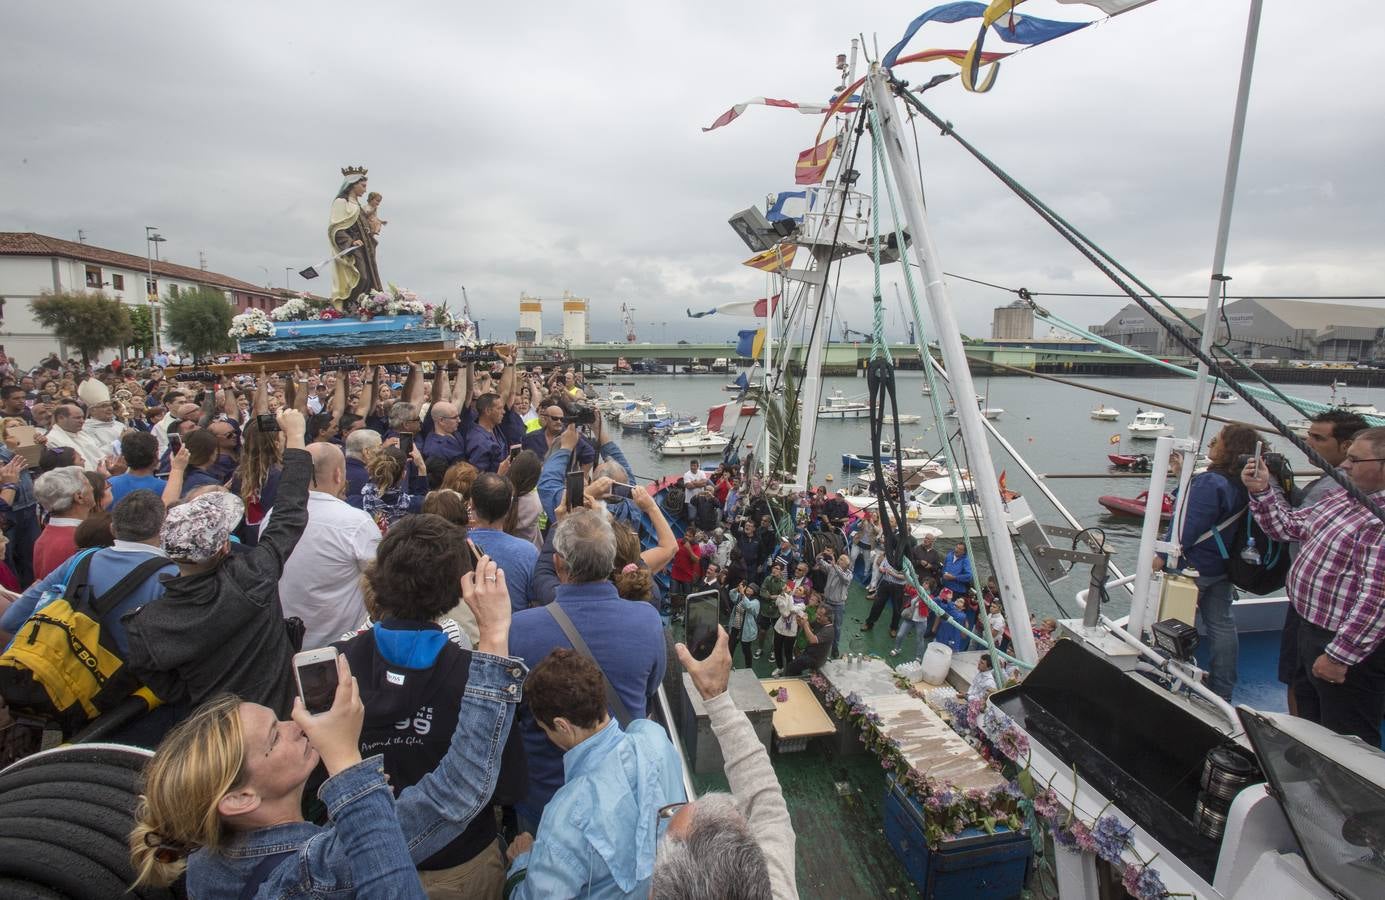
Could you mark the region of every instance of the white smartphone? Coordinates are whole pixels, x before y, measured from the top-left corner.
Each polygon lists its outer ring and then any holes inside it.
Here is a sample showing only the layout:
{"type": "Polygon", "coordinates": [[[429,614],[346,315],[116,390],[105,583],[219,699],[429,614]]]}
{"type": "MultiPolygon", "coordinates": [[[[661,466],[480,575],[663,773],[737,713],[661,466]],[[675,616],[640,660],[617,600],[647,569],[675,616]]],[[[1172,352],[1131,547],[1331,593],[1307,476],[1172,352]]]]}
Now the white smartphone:
{"type": "Polygon", "coordinates": [[[1263,465],[1263,441],[1257,441],[1255,449],[1255,475],[1258,477],[1261,473],[1263,465]]]}
{"type": "Polygon", "coordinates": [[[293,665],[298,691],[309,714],[316,715],[325,713],[332,707],[338,683],[337,660],[338,652],[333,646],[299,652],[293,657],[293,665]]]}

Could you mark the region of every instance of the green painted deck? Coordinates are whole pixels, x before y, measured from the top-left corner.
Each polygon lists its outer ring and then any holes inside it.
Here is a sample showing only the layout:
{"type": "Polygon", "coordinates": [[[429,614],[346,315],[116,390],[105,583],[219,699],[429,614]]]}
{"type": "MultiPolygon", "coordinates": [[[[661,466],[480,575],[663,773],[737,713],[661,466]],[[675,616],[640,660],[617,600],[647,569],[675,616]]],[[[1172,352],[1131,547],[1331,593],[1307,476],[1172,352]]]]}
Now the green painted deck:
{"type": "MultiPolygon", "coordinates": [[[[832,754],[821,741],[810,741],[805,751],[781,755],[770,753],[795,827],[798,889],[802,900],[841,900],[847,898],[915,897],[919,896],[884,837],[882,803],[885,786],[883,772],[875,756],[865,753],[842,758],[832,754]]],[[[862,634],[859,630],[871,607],[863,588],[856,584],[851,591],[840,648],[844,655],[852,639],[857,650],[887,658],[893,642],[889,635],[888,608],[872,632],[862,634]]],[[[755,674],[767,679],[772,670],[772,637],[766,639],[764,652],[754,665],[755,674]]],[[[696,779],[698,791],[726,790],[726,780],[720,774],[696,779]]],[[[738,651],[733,658],[736,666],[743,669],[743,658],[738,651]]]]}

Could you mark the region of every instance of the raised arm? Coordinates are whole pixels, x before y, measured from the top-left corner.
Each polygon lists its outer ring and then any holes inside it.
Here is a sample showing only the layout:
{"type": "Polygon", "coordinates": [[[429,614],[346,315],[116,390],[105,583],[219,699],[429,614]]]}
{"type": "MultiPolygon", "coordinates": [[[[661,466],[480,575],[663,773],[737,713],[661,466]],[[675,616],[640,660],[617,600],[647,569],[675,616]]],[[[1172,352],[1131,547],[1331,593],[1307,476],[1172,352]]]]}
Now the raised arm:
{"type": "Polygon", "coordinates": [[[652,575],[661,572],[673,558],[677,551],[677,538],[662,511],[643,486],[633,487],[631,501],[649,518],[659,544],[642,552],[641,557],[652,575]]]}
{"type": "Polygon", "coordinates": [[[222,379],[221,402],[221,413],[234,422],[241,422],[241,414],[238,402],[238,394],[229,376],[222,379]]]}
{"type": "Polygon", "coordinates": [[[349,375],[348,371],[338,371],[332,398],[329,409],[335,423],[340,423],[342,415],[347,411],[347,402],[349,375]]]}
{"type": "Polygon", "coordinates": [[[265,366],[261,366],[258,374],[256,387],[252,401],[252,415],[261,415],[269,413],[268,394],[268,378],[265,366]]]}
{"type": "Polygon", "coordinates": [[[421,407],[425,397],[425,391],[420,364],[409,358],[410,370],[405,381],[403,391],[403,399],[417,407],[421,407]]]}
{"type": "Polygon", "coordinates": [[[504,366],[497,390],[502,404],[505,408],[509,408],[514,391],[516,381],[515,350],[509,349],[508,353],[499,353],[504,366]]]}
{"type": "Polygon", "coordinates": [[[261,532],[257,545],[247,554],[267,558],[266,562],[282,571],[283,565],[295,547],[307,523],[307,504],[309,485],[313,469],[312,460],[305,448],[305,419],[299,410],[285,410],[279,414],[279,423],[285,439],[282,474],[272,514],[261,532]]]}
{"type": "Polygon", "coordinates": [[[437,360],[434,364],[433,376],[430,395],[430,406],[450,396],[450,392],[445,362],[437,360]]]}
{"type": "Polygon", "coordinates": [[[683,643],[675,645],[677,656],[704,700],[710,723],[722,752],[728,787],[745,814],[751,832],[756,838],[765,856],[775,900],[796,900],[795,836],[782,791],[766,751],[745,713],[737,709],[727,689],[731,667],[731,660],[726,631],[719,627],[717,643],[711,655],[703,661],[694,660],[683,643]]]}

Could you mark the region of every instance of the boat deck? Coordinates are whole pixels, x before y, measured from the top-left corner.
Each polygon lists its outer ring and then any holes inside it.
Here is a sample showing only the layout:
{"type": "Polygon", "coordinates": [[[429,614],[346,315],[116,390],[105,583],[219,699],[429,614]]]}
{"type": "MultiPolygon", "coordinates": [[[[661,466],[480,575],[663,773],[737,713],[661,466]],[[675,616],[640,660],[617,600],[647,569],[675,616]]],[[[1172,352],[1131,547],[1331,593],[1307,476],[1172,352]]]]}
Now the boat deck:
{"type": "MultiPolygon", "coordinates": [[[[884,837],[882,803],[885,790],[884,772],[875,756],[868,753],[842,757],[831,754],[820,741],[811,741],[803,752],[771,755],[795,827],[798,888],[802,900],[834,900],[851,897],[908,897],[919,896],[884,837]]],[[[861,585],[852,585],[840,648],[844,654],[849,646],[887,659],[894,640],[889,637],[888,609],[871,633],[859,632],[871,606],[861,585]]],[[[773,668],[772,641],[767,639],[763,656],[754,662],[754,670],[760,678],[769,678],[773,668]]],[[[723,775],[695,777],[698,792],[727,790],[723,775]]],[[[743,657],[737,652],[734,665],[743,668],[743,657]]],[[[912,647],[912,634],[906,642],[912,647]]]]}

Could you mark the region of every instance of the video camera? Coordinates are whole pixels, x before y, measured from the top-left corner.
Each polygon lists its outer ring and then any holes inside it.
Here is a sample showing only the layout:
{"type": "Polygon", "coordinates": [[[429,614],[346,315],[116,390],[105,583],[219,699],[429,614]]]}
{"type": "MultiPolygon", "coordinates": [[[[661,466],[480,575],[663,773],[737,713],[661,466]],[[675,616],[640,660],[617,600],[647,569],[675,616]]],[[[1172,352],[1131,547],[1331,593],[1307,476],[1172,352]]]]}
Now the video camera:
{"type": "Polygon", "coordinates": [[[458,353],[457,358],[458,363],[492,363],[501,361],[501,356],[495,351],[496,343],[489,343],[465,349],[458,353]]]}
{"type": "Polygon", "coordinates": [[[577,405],[566,411],[563,417],[564,424],[572,424],[580,426],[590,426],[596,423],[597,410],[589,405],[577,405]]]}
{"type": "MultiPolygon", "coordinates": [[[[1289,469],[1286,456],[1280,453],[1264,452],[1261,457],[1273,480],[1280,482],[1292,477],[1292,473],[1289,469]]],[[[1239,474],[1254,457],[1254,454],[1241,454],[1236,459],[1233,471],[1239,474]]]]}

